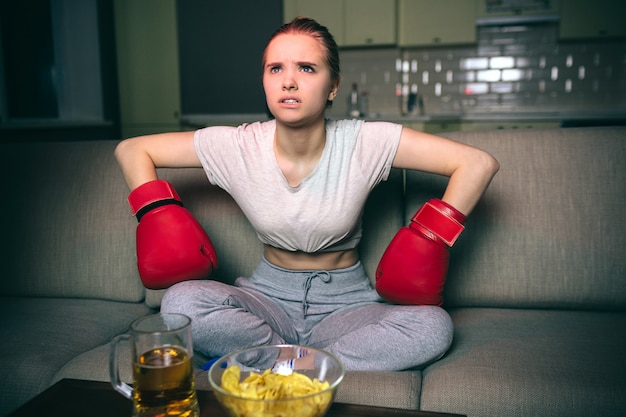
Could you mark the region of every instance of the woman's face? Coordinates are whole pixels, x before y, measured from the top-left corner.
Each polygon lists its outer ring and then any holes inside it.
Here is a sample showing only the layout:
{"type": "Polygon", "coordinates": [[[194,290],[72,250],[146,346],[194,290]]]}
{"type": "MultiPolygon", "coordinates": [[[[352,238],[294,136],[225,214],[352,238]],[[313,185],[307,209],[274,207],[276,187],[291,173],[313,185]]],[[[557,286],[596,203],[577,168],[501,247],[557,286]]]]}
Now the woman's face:
{"type": "Polygon", "coordinates": [[[319,41],[311,36],[302,34],[281,34],[274,38],[266,48],[263,75],[263,83],[268,107],[277,120],[289,125],[301,125],[309,121],[323,119],[327,101],[335,98],[339,82],[332,82],[330,70],[324,57],[324,51],[319,41]]]}

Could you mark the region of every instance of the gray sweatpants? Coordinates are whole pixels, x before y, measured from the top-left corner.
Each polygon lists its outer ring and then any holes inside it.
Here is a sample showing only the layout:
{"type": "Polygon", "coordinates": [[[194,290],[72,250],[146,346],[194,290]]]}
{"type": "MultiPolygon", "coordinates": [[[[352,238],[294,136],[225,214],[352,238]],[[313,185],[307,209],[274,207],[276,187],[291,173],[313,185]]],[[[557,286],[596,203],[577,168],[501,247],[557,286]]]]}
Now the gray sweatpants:
{"type": "Polygon", "coordinates": [[[167,290],[162,301],[161,311],[182,313],[192,318],[193,345],[196,350],[210,357],[220,356],[238,349],[267,344],[299,344],[324,349],[338,356],[348,370],[401,370],[420,366],[440,358],[450,346],[453,333],[452,321],[444,310],[435,306],[403,306],[385,303],[372,287],[360,262],[349,268],[326,271],[293,271],[277,267],[263,259],[250,278],[238,278],[233,285],[210,280],[185,281],[175,285],[167,290]]]}

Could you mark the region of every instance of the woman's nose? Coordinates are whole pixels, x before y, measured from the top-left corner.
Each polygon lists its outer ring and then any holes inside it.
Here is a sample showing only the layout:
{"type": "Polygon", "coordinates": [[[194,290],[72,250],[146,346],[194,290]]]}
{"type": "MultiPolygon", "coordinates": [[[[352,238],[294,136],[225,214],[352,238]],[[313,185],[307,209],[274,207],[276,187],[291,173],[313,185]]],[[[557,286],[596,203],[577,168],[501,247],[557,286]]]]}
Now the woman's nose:
{"type": "Polygon", "coordinates": [[[284,79],[283,80],[283,90],[297,90],[297,84],[292,76],[286,75],[284,79]]]}

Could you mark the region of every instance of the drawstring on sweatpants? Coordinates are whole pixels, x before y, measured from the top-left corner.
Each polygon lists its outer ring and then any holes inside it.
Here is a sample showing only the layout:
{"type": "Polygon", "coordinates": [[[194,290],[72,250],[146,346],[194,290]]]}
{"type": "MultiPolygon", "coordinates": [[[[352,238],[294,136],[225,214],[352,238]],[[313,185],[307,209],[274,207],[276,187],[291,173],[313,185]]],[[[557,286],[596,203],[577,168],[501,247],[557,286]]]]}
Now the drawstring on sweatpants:
{"type": "Polygon", "coordinates": [[[303,318],[307,317],[308,307],[309,307],[307,299],[308,293],[310,289],[313,279],[318,278],[325,283],[329,283],[332,278],[330,273],[326,271],[315,271],[309,275],[303,284],[304,294],[302,304],[303,318]]]}

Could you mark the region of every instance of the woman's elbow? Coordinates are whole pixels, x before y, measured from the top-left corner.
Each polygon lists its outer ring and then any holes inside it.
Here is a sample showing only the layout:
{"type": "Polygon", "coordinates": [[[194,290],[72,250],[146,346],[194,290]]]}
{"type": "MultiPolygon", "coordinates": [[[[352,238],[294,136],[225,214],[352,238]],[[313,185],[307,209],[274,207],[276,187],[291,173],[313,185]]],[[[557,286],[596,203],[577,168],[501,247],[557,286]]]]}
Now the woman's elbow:
{"type": "Polygon", "coordinates": [[[480,182],[487,184],[489,184],[494,176],[496,175],[500,168],[500,165],[498,161],[494,156],[487,152],[479,150],[475,156],[472,163],[473,168],[471,169],[481,178],[480,182]]]}
{"type": "Polygon", "coordinates": [[[500,169],[500,165],[497,159],[492,155],[486,152],[485,153],[485,164],[484,162],[486,172],[491,176],[489,177],[494,177],[500,169]]]}
{"type": "Polygon", "coordinates": [[[134,158],[140,150],[138,146],[136,138],[129,138],[121,141],[117,144],[114,150],[114,156],[119,163],[121,163],[125,160],[129,158],[134,158]]]}
{"type": "Polygon", "coordinates": [[[116,146],[114,150],[114,156],[118,162],[124,158],[124,155],[128,153],[129,142],[129,138],[124,140],[120,141],[116,146]]]}

